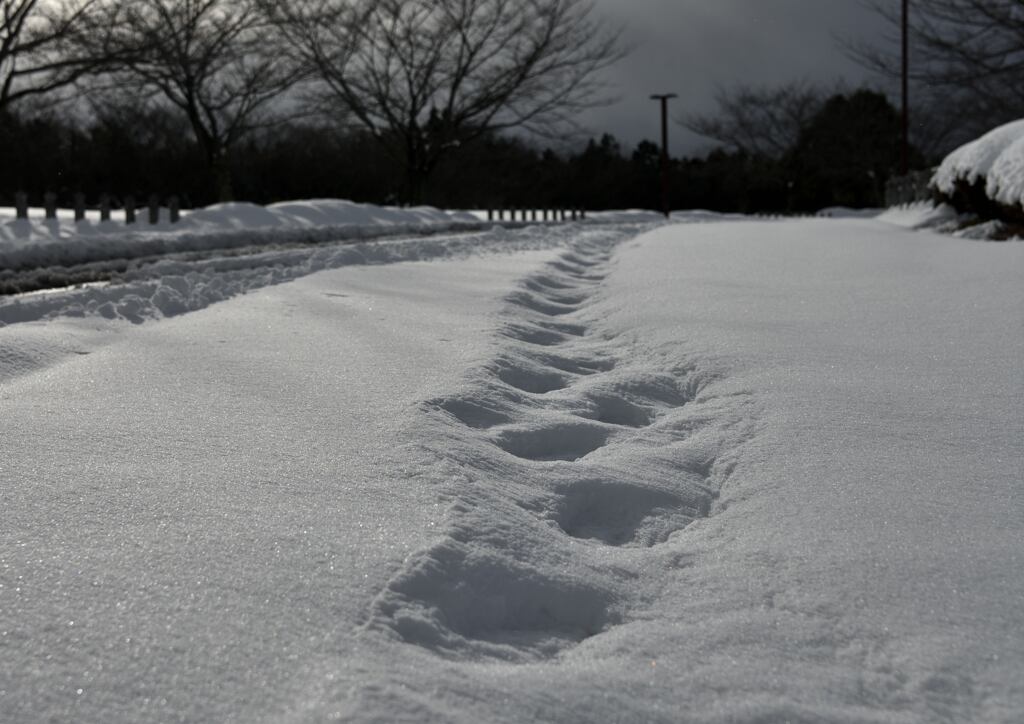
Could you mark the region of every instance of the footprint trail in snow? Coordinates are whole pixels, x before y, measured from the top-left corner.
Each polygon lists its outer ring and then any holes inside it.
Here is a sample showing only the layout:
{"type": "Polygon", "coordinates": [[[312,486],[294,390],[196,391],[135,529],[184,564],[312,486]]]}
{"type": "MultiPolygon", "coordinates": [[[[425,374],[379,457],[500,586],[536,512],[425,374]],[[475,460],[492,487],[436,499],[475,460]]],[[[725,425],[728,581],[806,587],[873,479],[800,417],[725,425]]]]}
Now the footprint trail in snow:
{"type": "Polygon", "coordinates": [[[733,470],[737,450],[751,435],[754,402],[748,395],[715,391],[725,375],[705,362],[666,357],[642,346],[644,341],[602,334],[600,315],[602,282],[614,267],[613,248],[627,237],[620,230],[583,230],[563,255],[526,279],[508,297],[492,360],[467,374],[465,387],[422,404],[423,424],[443,427],[442,444],[432,450],[448,480],[445,500],[451,505],[450,525],[435,545],[411,558],[375,600],[365,628],[454,661],[499,661],[521,663],[553,659],[640,616],[654,602],[662,585],[649,562],[678,560],[678,532],[710,513],[721,488],[733,470]]]}

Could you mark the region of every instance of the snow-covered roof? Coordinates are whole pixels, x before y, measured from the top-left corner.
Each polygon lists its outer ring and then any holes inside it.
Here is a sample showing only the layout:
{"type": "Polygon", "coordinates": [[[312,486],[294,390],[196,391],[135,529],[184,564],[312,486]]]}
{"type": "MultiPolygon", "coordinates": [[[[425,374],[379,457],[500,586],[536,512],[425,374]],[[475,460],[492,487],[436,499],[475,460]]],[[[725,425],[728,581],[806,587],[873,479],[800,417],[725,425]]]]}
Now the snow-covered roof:
{"type": "Polygon", "coordinates": [[[998,127],[953,151],[943,161],[933,176],[932,183],[939,191],[950,195],[954,192],[957,182],[962,181],[973,184],[981,180],[985,181],[986,193],[992,200],[1009,205],[1024,203],[1024,118],[998,127]]]}

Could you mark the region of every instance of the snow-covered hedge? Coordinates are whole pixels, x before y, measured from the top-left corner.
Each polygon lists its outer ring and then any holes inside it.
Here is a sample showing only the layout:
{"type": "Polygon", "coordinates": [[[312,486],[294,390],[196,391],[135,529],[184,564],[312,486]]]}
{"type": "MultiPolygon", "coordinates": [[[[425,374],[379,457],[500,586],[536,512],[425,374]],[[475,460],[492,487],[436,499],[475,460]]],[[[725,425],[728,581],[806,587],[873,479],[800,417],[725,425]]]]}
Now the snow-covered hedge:
{"type": "Polygon", "coordinates": [[[955,150],[945,158],[933,177],[932,184],[941,196],[962,211],[973,211],[985,216],[999,216],[1019,220],[1024,219],[1024,118],[996,128],[977,139],[955,150]]]}

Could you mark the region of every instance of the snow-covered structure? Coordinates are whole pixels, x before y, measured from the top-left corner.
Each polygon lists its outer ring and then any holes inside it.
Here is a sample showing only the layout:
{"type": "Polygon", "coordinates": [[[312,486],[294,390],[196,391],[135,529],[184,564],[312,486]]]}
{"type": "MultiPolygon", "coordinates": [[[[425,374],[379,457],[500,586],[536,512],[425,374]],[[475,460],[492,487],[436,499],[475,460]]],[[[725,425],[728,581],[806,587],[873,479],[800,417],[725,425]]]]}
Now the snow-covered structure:
{"type": "Polygon", "coordinates": [[[1017,218],[1024,216],[1024,118],[996,128],[955,150],[944,159],[932,179],[932,184],[938,192],[962,210],[980,211],[984,214],[1010,215],[1017,218]]]}

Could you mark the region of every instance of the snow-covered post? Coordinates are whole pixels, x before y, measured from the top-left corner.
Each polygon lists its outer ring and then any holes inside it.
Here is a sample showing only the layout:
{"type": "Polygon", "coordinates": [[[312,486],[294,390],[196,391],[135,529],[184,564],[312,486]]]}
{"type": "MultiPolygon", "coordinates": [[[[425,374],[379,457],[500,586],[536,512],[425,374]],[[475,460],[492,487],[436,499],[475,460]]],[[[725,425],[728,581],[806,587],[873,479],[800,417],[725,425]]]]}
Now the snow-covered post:
{"type": "Polygon", "coordinates": [[[154,225],[159,222],[159,198],[155,195],[150,195],[148,203],[148,220],[149,224],[154,225]]]}
{"type": "Polygon", "coordinates": [[[100,221],[102,222],[109,221],[111,211],[110,196],[104,193],[100,195],[99,199],[100,221]]]}
{"type": "Polygon", "coordinates": [[[44,199],[45,219],[56,219],[57,215],[56,211],[57,197],[55,193],[51,192],[46,192],[44,195],[44,199]]]}
{"type": "Polygon", "coordinates": [[[126,225],[134,224],[136,221],[136,213],[135,200],[133,196],[130,195],[125,197],[124,202],[125,221],[126,225]]]}
{"type": "Polygon", "coordinates": [[[168,201],[169,213],[169,220],[171,224],[177,223],[180,218],[180,206],[178,196],[171,196],[168,201]]]}
{"type": "Polygon", "coordinates": [[[85,197],[84,193],[76,192],[73,198],[75,223],[84,221],[85,217],[85,197]]]}
{"type": "Polygon", "coordinates": [[[20,191],[15,193],[14,199],[15,197],[16,217],[19,219],[28,219],[28,198],[25,192],[20,191]]]}

